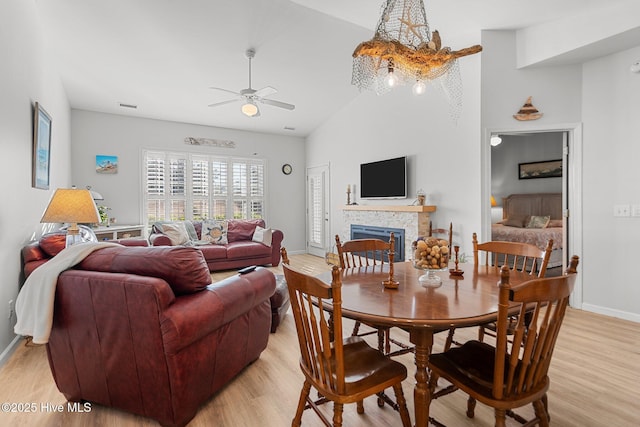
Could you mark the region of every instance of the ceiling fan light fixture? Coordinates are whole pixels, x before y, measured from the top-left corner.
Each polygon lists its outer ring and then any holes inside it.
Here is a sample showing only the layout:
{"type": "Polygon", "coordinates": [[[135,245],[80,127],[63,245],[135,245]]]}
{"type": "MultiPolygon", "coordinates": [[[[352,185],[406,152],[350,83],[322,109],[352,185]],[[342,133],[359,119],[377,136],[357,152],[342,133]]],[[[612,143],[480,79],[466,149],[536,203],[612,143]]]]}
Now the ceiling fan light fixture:
{"type": "Polygon", "coordinates": [[[259,111],[257,105],[251,101],[247,101],[246,103],[242,105],[241,109],[242,113],[249,117],[253,117],[257,115],[259,111]]]}

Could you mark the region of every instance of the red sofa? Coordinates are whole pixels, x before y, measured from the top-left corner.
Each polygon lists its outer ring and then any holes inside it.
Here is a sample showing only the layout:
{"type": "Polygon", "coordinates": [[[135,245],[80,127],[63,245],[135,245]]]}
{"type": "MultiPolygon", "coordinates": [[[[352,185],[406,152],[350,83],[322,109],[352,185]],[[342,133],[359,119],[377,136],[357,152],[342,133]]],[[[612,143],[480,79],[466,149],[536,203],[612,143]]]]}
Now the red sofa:
{"type": "MultiPolygon", "coordinates": [[[[268,265],[277,266],[280,262],[280,249],[284,236],[282,231],[276,229],[272,230],[272,237],[270,246],[252,240],[256,226],[265,227],[265,222],[261,219],[254,220],[228,220],[227,244],[210,244],[193,246],[203,253],[210,271],[216,271],[234,269],[254,265],[268,265]]],[[[162,233],[157,225],[153,225],[149,240],[152,246],[172,246],[170,238],[162,233]]],[[[190,221],[194,227],[198,239],[202,239],[202,221],[190,221]]]]}
{"type": "Polygon", "coordinates": [[[152,418],[164,426],[184,426],[195,416],[199,407],[248,365],[258,358],[267,345],[271,321],[270,297],[276,288],[275,276],[267,269],[258,267],[255,271],[210,284],[211,278],[201,251],[187,247],[112,247],[96,250],[75,267],[59,275],[56,291],[53,326],[47,347],[49,362],[57,387],[69,401],[87,401],[152,418]]]}

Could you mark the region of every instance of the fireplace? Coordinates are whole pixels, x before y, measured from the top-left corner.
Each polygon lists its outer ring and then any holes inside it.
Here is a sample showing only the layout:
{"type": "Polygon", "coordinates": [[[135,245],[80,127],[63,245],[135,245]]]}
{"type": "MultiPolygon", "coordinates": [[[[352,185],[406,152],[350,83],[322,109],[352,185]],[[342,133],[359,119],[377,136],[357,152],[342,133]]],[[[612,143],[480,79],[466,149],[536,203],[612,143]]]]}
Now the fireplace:
{"type": "MultiPolygon", "coordinates": [[[[404,261],[405,257],[405,229],[384,227],[351,224],[350,229],[350,239],[379,239],[388,242],[390,237],[390,233],[393,232],[394,236],[395,251],[394,262],[404,261]]],[[[385,262],[389,261],[385,254],[385,262]]]]}

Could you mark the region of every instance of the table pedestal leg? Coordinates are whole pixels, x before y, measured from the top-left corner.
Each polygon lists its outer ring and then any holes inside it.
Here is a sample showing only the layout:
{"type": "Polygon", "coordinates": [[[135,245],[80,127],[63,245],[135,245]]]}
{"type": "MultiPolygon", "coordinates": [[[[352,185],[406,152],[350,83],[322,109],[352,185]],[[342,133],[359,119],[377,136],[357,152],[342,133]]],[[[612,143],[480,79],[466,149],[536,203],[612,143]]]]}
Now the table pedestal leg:
{"type": "Polygon", "coordinates": [[[416,381],[414,393],[415,427],[427,427],[429,420],[429,407],[431,399],[430,392],[428,386],[429,374],[427,368],[430,353],[432,348],[433,340],[433,331],[429,329],[418,329],[410,331],[410,340],[415,346],[415,356],[416,372],[415,377],[416,381]]]}

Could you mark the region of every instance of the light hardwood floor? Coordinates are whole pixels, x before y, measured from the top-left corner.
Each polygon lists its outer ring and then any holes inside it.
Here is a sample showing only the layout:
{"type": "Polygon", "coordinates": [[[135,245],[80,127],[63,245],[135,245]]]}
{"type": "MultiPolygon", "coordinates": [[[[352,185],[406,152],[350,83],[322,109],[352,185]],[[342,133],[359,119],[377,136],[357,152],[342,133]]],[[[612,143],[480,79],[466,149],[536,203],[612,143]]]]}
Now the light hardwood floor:
{"type": "MultiPolygon", "coordinates": [[[[552,426],[605,426],[628,427],[640,425],[640,324],[570,309],[565,319],[550,371],[551,384],[549,402],[552,426]]],[[[275,334],[271,334],[268,346],[261,357],[203,406],[188,426],[193,427],[272,427],[289,426],[294,413],[303,379],[298,366],[298,348],[294,322],[290,313],[275,334]]],[[[45,348],[20,346],[0,371],[0,403],[36,403],[37,410],[33,413],[14,413],[0,412],[0,426],[158,426],[153,420],[94,405],[90,412],[76,413],[46,411],[46,404],[67,406],[64,397],[57,391],[48,366],[45,348]]],[[[492,410],[478,403],[474,420],[465,417],[466,397],[460,392],[432,402],[431,415],[448,426],[493,426],[494,419],[492,410]]],[[[401,425],[399,415],[388,407],[379,409],[373,397],[365,400],[365,414],[357,415],[355,405],[345,405],[344,427],[395,426],[401,425]]],[[[322,259],[306,255],[291,256],[292,266],[303,267],[312,274],[328,268],[322,259]]],[[[408,366],[409,376],[403,386],[413,421],[413,359],[411,354],[396,358],[408,366]]],[[[303,415],[303,426],[315,427],[323,425],[311,410],[303,415]]],[[[458,340],[475,338],[476,328],[456,331],[458,340]]],[[[442,350],[444,336],[437,336],[434,351],[442,350]]],[[[404,332],[394,329],[392,333],[407,342],[409,337],[404,332]]],[[[213,274],[217,281],[235,272],[213,274]]],[[[525,417],[532,414],[531,408],[524,408],[520,411],[525,417]]],[[[350,330],[351,322],[345,319],[345,330],[350,330]]],[[[508,418],[508,426],[520,425],[508,418]]],[[[326,405],[325,410],[330,414],[331,408],[326,405]]]]}

